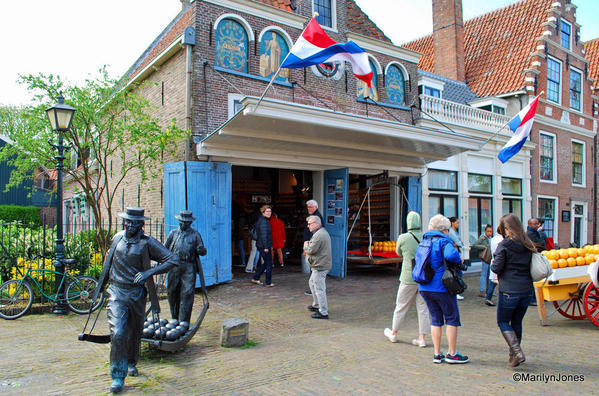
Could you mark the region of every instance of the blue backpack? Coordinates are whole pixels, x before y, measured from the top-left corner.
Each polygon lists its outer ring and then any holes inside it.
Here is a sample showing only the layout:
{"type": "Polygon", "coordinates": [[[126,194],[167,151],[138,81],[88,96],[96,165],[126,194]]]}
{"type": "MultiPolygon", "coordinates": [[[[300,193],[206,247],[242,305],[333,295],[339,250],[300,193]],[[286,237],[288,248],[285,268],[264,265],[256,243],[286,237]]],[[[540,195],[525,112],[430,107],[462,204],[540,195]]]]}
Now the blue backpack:
{"type": "Polygon", "coordinates": [[[430,282],[434,276],[435,272],[431,264],[431,254],[433,242],[432,237],[425,237],[418,245],[413,263],[412,277],[415,282],[421,284],[426,284],[430,282]]]}

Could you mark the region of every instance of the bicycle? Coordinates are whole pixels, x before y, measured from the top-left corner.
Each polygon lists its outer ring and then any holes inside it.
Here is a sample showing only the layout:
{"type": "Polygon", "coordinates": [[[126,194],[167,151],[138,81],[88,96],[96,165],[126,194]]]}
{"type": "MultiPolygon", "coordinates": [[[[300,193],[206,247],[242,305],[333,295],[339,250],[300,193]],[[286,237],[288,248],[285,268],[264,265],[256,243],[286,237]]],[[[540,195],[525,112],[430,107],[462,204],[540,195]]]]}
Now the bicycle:
{"type": "MultiPolygon", "coordinates": [[[[67,273],[63,273],[49,269],[28,267],[22,278],[6,281],[0,287],[0,317],[9,320],[14,320],[26,314],[32,306],[34,296],[32,284],[36,287],[40,295],[53,302],[64,302],[72,312],[82,315],[90,313],[90,308],[94,292],[98,284],[97,280],[92,277],[83,275],[75,277],[67,273]],[[63,298],[57,298],[57,294],[46,294],[40,284],[39,279],[49,274],[61,278],[58,291],[66,284],[63,298]]],[[[93,312],[102,306],[104,297],[103,291],[91,310],[93,312]]],[[[76,263],[76,259],[63,259],[62,263],[66,266],[76,263]]],[[[47,258],[43,256],[37,256],[32,259],[47,258]]]]}

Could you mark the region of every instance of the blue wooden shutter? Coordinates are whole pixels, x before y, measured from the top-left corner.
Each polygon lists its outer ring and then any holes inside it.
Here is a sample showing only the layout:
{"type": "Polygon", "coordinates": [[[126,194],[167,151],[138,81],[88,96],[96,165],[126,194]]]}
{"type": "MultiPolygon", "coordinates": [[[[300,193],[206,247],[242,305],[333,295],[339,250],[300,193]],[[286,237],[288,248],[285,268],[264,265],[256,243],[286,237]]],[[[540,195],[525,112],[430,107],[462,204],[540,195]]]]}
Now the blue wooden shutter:
{"type": "Polygon", "coordinates": [[[331,237],[332,247],[332,267],[329,274],[340,278],[344,278],[346,274],[346,259],[347,217],[348,195],[348,168],[329,170],[324,172],[324,183],[325,199],[321,208],[321,212],[323,215],[326,229],[331,237]]]}

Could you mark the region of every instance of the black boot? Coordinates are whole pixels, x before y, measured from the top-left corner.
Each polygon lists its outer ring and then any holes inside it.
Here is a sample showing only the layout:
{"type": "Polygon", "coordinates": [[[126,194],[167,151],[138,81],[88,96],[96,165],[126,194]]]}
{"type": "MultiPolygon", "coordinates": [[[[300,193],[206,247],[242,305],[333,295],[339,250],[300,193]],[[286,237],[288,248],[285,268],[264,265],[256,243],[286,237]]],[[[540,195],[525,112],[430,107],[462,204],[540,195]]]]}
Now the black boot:
{"type": "Polygon", "coordinates": [[[525,361],[525,357],[520,345],[519,341],[514,331],[503,331],[502,334],[508,345],[510,349],[510,358],[509,362],[510,366],[515,367],[524,362],[525,361]]]}

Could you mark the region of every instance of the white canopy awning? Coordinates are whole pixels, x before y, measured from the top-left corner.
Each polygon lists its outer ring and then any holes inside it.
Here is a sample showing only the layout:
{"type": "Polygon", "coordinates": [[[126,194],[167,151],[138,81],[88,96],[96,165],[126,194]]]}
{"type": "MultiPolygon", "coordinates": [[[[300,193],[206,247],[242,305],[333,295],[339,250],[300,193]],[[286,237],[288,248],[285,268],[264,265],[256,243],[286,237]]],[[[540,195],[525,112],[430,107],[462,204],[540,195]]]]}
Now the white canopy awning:
{"type": "Polygon", "coordinates": [[[203,138],[197,145],[197,154],[202,158],[242,165],[307,169],[349,168],[356,173],[386,170],[410,174],[418,174],[424,172],[427,163],[441,160],[468,150],[480,150],[484,140],[452,132],[426,128],[398,122],[338,112],[326,109],[270,99],[264,99],[257,107],[258,97],[246,97],[241,101],[245,108],[211,134],[203,138]]]}

